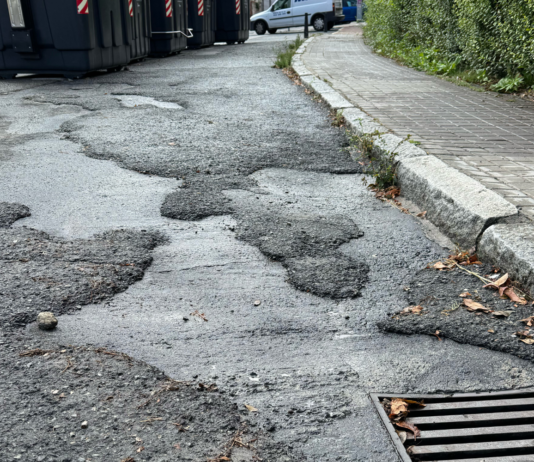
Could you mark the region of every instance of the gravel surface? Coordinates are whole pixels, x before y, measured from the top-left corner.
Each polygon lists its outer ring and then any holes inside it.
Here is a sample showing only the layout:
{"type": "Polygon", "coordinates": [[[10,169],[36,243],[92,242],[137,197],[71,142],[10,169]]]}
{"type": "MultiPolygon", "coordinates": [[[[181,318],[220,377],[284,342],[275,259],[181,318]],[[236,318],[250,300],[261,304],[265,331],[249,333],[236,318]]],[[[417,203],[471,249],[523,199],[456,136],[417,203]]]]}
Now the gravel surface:
{"type": "MultiPolygon", "coordinates": [[[[527,360],[534,360],[534,345],[524,344],[515,333],[523,330],[528,326],[520,321],[534,315],[534,308],[530,302],[526,305],[515,304],[507,298],[501,299],[495,289],[483,288],[484,284],[478,278],[458,269],[441,271],[432,268],[421,270],[409,285],[408,305],[421,305],[424,309],[421,314],[395,315],[378,324],[384,331],[407,334],[423,334],[432,335],[439,331],[441,336],[449,338],[457,342],[512,354],[527,360]],[[497,316],[491,313],[470,312],[463,304],[464,298],[471,299],[496,312],[510,311],[509,316],[497,316]],[[469,293],[469,297],[459,297],[465,292],[469,293]]],[[[492,265],[474,266],[469,267],[484,276],[495,275],[492,265]]]]}
{"type": "Polygon", "coordinates": [[[122,354],[103,349],[63,346],[52,348],[25,348],[22,340],[11,342],[10,347],[0,344],[0,403],[4,410],[13,409],[17,419],[6,419],[7,413],[0,421],[0,445],[2,449],[2,460],[46,462],[125,461],[131,462],[156,461],[165,462],[170,460],[222,462],[226,456],[237,462],[257,460],[297,462],[304,459],[279,445],[274,444],[268,432],[258,429],[255,415],[244,407],[240,409],[214,384],[173,381],[155,368],[122,354]]]}

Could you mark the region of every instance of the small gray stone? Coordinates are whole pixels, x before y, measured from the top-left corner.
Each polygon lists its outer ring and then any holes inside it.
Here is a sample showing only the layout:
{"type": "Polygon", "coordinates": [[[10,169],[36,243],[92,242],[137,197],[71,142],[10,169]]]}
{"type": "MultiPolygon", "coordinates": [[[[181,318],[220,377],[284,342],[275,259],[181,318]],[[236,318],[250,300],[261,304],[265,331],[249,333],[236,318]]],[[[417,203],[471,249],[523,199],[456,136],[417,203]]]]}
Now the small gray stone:
{"type": "Polygon", "coordinates": [[[83,429],[87,429],[88,427],[88,423],[87,421],[83,421],[81,424],[81,428],[83,429]]]}
{"type": "Polygon", "coordinates": [[[37,317],[37,322],[39,329],[44,330],[51,330],[55,329],[58,323],[57,319],[52,312],[41,312],[37,317]]]}

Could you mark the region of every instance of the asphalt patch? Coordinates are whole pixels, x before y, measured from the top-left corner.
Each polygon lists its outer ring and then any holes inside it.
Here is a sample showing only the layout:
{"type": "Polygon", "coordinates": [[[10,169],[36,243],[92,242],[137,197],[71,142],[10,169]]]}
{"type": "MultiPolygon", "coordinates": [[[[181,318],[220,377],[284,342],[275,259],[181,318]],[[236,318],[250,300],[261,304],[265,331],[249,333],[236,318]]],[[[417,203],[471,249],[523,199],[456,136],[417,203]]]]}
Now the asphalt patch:
{"type": "Polygon", "coordinates": [[[0,445],[2,449],[2,460],[20,460],[42,462],[103,461],[212,461],[235,460],[247,461],[256,460],[296,462],[304,459],[280,444],[275,444],[267,432],[255,429],[254,417],[246,408],[240,409],[214,384],[172,381],[161,371],[129,356],[100,348],[48,346],[25,348],[21,339],[7,347],[0,342],[0,390],[3,417],[0,421],[0,445]]]}
{"type": "Polygon", "coordinates": [[[16,221],[23,218],[27,217],[31,215],[30,210],[28,207],[21,204],[4,202],[0,202],[0,228],[5,228],[10,226],[16,221]]]}
{"type": "MultiPolygon", "coordinates": [[[[379,327],[388,332],[407,334],[422,334],[433,335],[439,330],[439,336],[449,338],[459,343],[468,344],[511,354],[526,360],[534,361],[534,345],[525,344],[514,333],[525,330],[526,324],[520,321],[534,314],[534,310],[532,304],[524,305],[514,304],[510,299],[500,299],[497,291],[489,288],[483,289],[484,283],[475,277],[457,269],[449,271],[441,271],[434,269],[424,269],[418,273],[409,285],[408,296],[409,305],[420,305],[425,309],[419,314],[402,315],[397,313],[385,320],[378,323],[379,327]],[[501,317],[490,314],[469,312],[463,304],[463,298],[458,295],[465,292],[471,294],[469,298],[494,311],[513,311],[508,317],[501,317]]],[[[492,274],[492,267],[488,264],[481,267],[472,266],[468,269],[477,271],[482,276],[492,274]]]]}
{"type": "MultiPolygon", "coordinates": [[[[82,305],[100,302],[124,290],[143,277],[145,271],[152,262],[151,250],[166,240],[160,233],[122,230],[106,232],[91,239],[63,240],[34,229],[22,227],[18,228],[0,227],[0,265],[3,269],[0,273],[0,328],[9,330],[21,327],[35,320],[40,311],[52,311],[57,315],[80,309],[82,305]]],[[[0,208],[0,219],[3,226],[12,223],[17,219],[29,215],[29,209],[19,204],[1,203],[0,208]]]]}
{"type": "MultiPolygon", "coordinates": [[[[144,65],[141,73],[129,72],[106,77],[105,82],[129,87],[116,93],[153,98],[162,101],[178,101],[186,109],[182,111],[158,109],[145,106],[108,110],[104,96],[95,93],[93,102],[102,99],[102,110],[64,123],[62,129],[67,138],[84,146],[84,152],[87,156],[116,161],[120,166],[145,174],[182,179],[181,187],[167,196],[161,207],[161,214],[170,218],[191,221],[218,215],[235,214],[238,221],[238,237],[260,248],[264,254],[279,261],[288,269],[289,281],[298,289],[324,297],[345,298],[357,296],[366,279],[367,266],[336,251],[339,245],[359,236],[355,223],[347,224],[341,217],[325,219],[319,216],[295,217],[293,222],[302,229],[309,228],[310,236],[296,239],[293,231],[285,225],[272,225],[288,218],[258,211],[253,217],[235,205],[225,192],[231,190],[255,191],[258,183],[250,176],[261,169],[278,168],[325,173],[344,174],[362,173],[362,166],[353,161],[347,149],[348,141],[344,131],[332,126],[326,106],[320,102],[314,102],[302,87],[293,84],[279,71],[266,66],[264,61],[251,66],[259,57],[268,58],[273,54],[269,46],[242,48],[238,54],[228,50],[212,57],[214,63],[202,70],[201,79],[198,69],[180,69],[181,83],[177,88],[175,73],[156,71],[160,63],[154,62],[144,65]],[[336,235],[333,229],[340,225],[336,235]],[[267,86],[258,83],[269,81],[267,86]]],[[[192,53],[186,57],[201,66],[202,57],[192,53]]],[[[174,62],[166,61],[165,66],[180,64],[180,59],[174,62]]]]}
{"type": "Polygon", "coordinates": [[[238,225],[235,237],[259,248],[261,252],[273,260],[280,261],[288,271],[289,280],[297,289],[323,297],[340,298],[350,298],[358,296],[362,287],[367,280],[368,266],[345,255],[338,251],[339,246],[364,235],[353,221],[341,215],[325,216],[269,213],[263,210],[259,212],[238,215],[238,225]]]}

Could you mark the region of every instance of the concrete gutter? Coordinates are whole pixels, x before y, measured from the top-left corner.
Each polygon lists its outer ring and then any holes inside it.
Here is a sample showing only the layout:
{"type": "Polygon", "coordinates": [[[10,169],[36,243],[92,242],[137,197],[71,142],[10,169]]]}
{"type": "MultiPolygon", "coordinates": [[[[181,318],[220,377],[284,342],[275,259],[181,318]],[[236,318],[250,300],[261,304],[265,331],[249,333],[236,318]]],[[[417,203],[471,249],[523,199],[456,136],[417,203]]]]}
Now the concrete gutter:
{"type": "Polygon", "coordinates": [[[394,152],[397,173],[402,195],[427,212],[426,217],[454,242],[464,249],[475,247],[482,258],[509,271],[512,277],[529,289],[534,289],[534,226],[529,223],[518,224],[518,208],[476,180],[464,174],[406,140],[392,134],[390,130],[356,107],[327,82],[319,78],[305,66],[302,57],[312,40],[319,38],[313,37],[304,42],[293,58],[292,66],[304,85],[320,96],[332,110],[342,111],[348,129],[356,136],[368,138],[372,143],[373,154],[380,156],[391,156],[394,152]]]}

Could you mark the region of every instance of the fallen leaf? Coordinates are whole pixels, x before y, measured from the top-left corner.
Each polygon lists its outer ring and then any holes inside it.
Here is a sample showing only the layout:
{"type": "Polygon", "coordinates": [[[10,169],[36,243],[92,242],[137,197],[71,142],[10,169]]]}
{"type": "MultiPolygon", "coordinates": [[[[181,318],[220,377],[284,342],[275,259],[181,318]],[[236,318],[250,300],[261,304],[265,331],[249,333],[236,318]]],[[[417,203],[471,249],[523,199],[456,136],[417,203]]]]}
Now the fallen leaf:
{"type": "Polygon", "coordinates": [[[404,431],[397,431],[396,429],[396,432],[399,437],[399,438],[404,445],[405,440],[406,442],[407,437],[407,433],[404,431]]]}
{"type": "Polygon", "coordinates": [[[140,446],[136,451],[138,453],[142,452],[145,448],[144,446],[140,446]]]}
{"type": "Polygon", "coordinates": [[[525,319],[523,319],[519,322],[525,322],[530,328],[533,325],[534,321],[534,316],[531,316],[525,319]]]}
{"type": "Polygon", "coordinates": [[[416,216],[420,218],[424,218],[426,216],[427,212],[428,211],[425,211],[418,213],[416,216]]]}
{"type": "Polygon", "coordinates": [[[473,299],[467,299],[467,298],[463,300],[463,304],[467,307],[467,310],[472,312],[475,311],[480,311],[486,313],[492,312],[492,310],[486,307],[479,303],[472,300],[473,299]]]}
{"type": "Polygon", "coordinates": [[[464,292],[459,295],[459,296],[463,298],[471,296],[472,295],[468,292],[464,292]]]}
{"type": "Polygon", "coordinates": [[[522,305],[526,305],[527,301],[523,298],[518,296],[514,291],[512,287],[508,287],[504,292],[504,295],[508,296],[513,302],[518,303],[522,305]]]}
{"type": "Polygon", "coordinates": [[[495,311],[491,314],[493,314],[493,316],[504,317],[508,317],[514,311],[495,311]]]}
{"type": "Polygon", "coordinates": [[[245,407],[251,412],[258,412],[258,409],[257,409],[250,405],[246,404],[245,403],[245,407]]]}
{"type": "Polygon", "coordinates": [[[421,306],[419,305],[415,306],[410,306],[402,310],[401,314],[411,314],[409,313],[417,314],[421,314],[422,310],[425,309],[421,306]]]}
{"type": "Polygon", "coordinates": [[[523,331],[517,331],[515,334],[520,337],[531,338],[532,338],[532,336],[529,331],[530,330],[525,330],[523,331]]]}
{"type": "Polygon", "coordinates": [[[414,440],[416,440],[420,435],[420,430],[413,424],[403,421],[399,422],[394,422],[395,425],[410,430],[414,435],[414,440]]]}
{"type": "Polygon", "coordinates": [[[488,329],[489,334],[490,333],[493,333],[496,332],[492,329],[488,329]]]}
{"type": "Polygon", "coordinates": [[[484,288],[493,288],[497,289],[505,284],[509,279],[509,274],[507,273],[495,281],[485,285],[484,288]]]}
{"type": "Polygon", "coordinates": [[[203,320],[207,322],[209,320],[205,317],[204,313],[201,313],[197,310],[193,311],[195,312],[190,313],[191,316],[196,316],[203,320]]]}
{"type": "Polygon", "coordinates": [[[393,398],[391,402],[389,418],[392,420],[403,420],[408,414],[408,410],[409,404],[405,400],[398,398],[393,398]]]}
{"type": "Polygon", "coordinates": [[[449,269],[449,267],[445,265],[445,264],[441,262],[436,262],[433,267],[436,269],[442,270],[443,269],[449,269]]]}
{"type": "Polygon", "coordinates": [[[530,345],[534,344],[534,339],[530,338],[528,339],[521,339],[522,342],[526,344],[530,345]]]}
{"type": "Polygon", "coordinates": [[[439,341],[442,341],[442,338],[440,338],[440,332],[439,330],[435,330],[437,331],[433,334],[432,335],[436,336],[439,341]]]}

